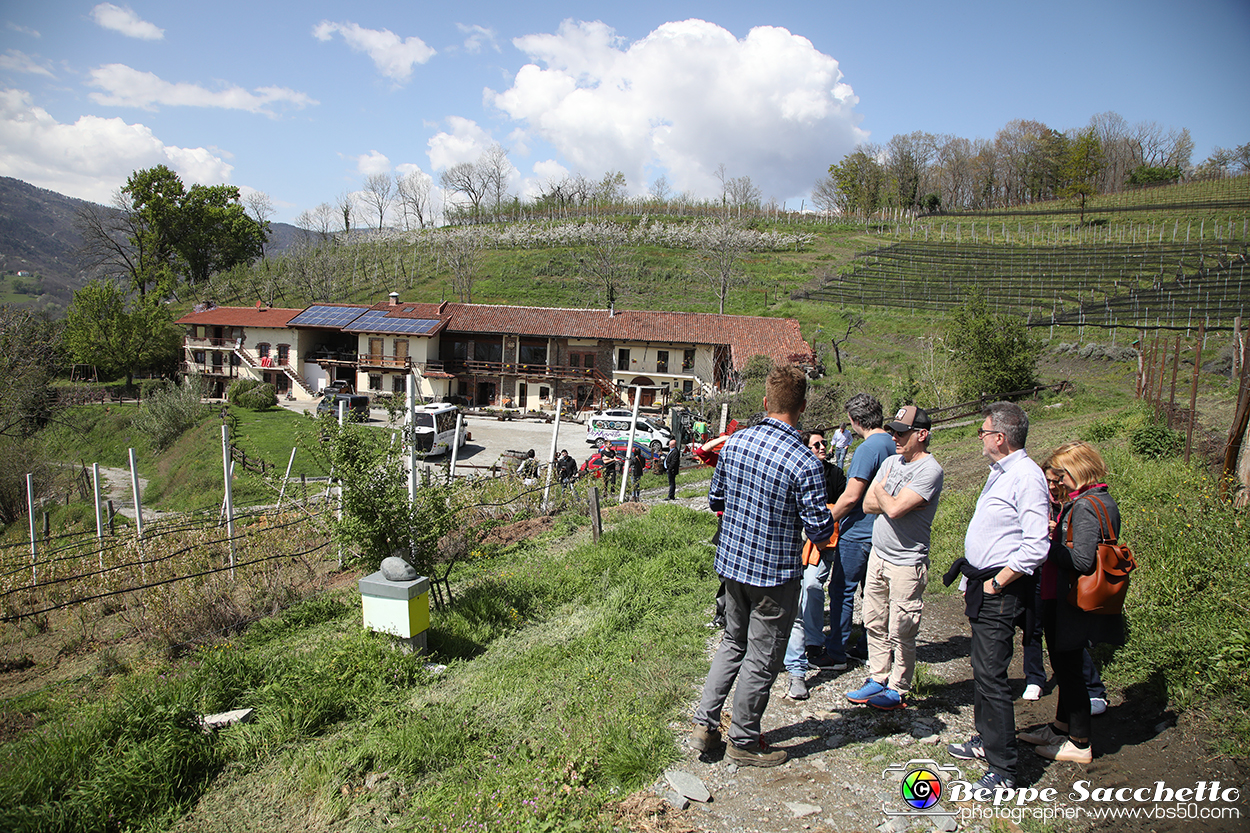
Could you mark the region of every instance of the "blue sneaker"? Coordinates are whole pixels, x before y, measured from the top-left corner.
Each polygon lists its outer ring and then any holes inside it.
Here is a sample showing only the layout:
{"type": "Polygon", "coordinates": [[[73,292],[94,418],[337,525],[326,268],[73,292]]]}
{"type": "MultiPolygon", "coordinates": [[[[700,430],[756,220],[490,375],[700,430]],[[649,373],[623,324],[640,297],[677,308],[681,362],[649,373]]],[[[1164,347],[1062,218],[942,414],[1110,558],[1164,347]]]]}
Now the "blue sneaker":
{"type": "Polygon", "coordinates": [[[899,692],[887,687],[877,695],[867,700],[867,705],[880,710],[893,710],[902,709],[906,707],[899,692]]]}
{"type": "Polygon", "coordinates": [[[886,691],[886,687],[870,678],[868,678],[863,686],[857,690],[851,691],[846,694],[848,700],[853,703],[860,704],[868,703],[870,699],[886,691]]]}

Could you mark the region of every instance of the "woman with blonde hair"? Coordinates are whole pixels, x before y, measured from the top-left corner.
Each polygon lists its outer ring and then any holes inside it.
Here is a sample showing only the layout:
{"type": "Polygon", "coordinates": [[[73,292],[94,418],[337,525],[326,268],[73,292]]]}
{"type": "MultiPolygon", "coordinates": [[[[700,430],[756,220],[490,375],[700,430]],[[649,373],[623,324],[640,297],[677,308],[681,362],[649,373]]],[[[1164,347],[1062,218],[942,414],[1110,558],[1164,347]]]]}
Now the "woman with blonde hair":
{"type": "Polygon", "coordinates": [[[1121,512],[1108,490],[1106,464],[1095,447],[1083,441],[1073,441],[1058,447],[1049,460],[1047,470],[1060,478],[1069,495],[1052,533],[1048,560],[1041,569],[1042,623],[1058,687],[1058,700],[1055,722],[1019,736],[1020,740],[1036,745],[1037,754],[1053,760],[1086,763],[1093,761],[1090,743],[1091,709],[1083,671],[1084,651],[1090,643],[1124,644],[1123,616],[1089,613],[1068,602],[1068,594],[1080,575],[1090,575],[1096,567],[1098,544],[1107,537],[1119,537],[1121,512]]]}

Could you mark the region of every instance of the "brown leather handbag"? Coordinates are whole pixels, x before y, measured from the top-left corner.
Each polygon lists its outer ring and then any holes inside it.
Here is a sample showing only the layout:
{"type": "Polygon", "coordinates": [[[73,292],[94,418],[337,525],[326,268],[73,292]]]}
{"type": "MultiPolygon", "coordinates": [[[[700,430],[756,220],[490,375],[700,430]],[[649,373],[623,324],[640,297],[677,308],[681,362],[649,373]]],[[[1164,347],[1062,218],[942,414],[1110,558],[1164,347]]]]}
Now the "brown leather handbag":
{"type": "MultiPolygon", "coordinates": [[[[1112,530],[1108,514],[1101,501],[1092,495],[1088,497],[1094,507],[1100,521],[1100,537],[1094,569],[1090,575],[1080,575],[1070,590],[1067,599],[1068,603],[1084,611],[1098,614],[1117,615],[1121,613],[1130,582],[1130,575],[1137,566],[1133,553],[1127,546],[1119,544],[1112,530]]],[[[1071,516],[1070,515],[1065,542],[1070,550],[1073,544],[1071,516]]]]}

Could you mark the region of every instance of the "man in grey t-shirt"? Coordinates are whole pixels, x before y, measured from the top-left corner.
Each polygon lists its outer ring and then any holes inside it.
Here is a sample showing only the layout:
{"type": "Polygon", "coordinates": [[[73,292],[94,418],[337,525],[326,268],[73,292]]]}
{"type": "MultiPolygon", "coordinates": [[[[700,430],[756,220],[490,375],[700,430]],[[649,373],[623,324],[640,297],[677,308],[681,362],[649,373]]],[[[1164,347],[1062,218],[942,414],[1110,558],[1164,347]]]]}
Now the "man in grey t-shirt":
{"type": "Polygon", "coordinates": [[[927,450],[932,420],[924,410],[911,406],[900,409],[886,428],[894,437],[897,454],[883,461],[863,499],[864,512],[877,514],[872,531],[872,547],[867,567],[863,611],[865,631],[868,639],[869,676],[862,688],[847,694],[851,702],[864,703],[882,710],[905,708],[904,696],[909,692],[914,676],[916,643],[929,567],[930,532],[943,483],[943,469],[927,450]]]}

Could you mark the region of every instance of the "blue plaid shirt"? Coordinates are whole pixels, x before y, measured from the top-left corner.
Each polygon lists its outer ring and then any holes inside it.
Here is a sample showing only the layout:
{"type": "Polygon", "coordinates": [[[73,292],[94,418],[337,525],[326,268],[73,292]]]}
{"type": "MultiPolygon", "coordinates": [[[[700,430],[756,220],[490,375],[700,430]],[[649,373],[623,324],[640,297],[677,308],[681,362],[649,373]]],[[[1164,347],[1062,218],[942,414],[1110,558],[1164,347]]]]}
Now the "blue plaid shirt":
{"type": "Polygon", "coordinates": [[[836,526],[825,502],[825,480],[821,462],[802,442],[798,430],[779,420],[766,418],[756,426],[734,433],[722,448],[709,491],[709,504],[714,511],[724,511],[715,563],[719,576],[753,586],[772,587],[799,577],[803,572],[801,531],[805,529],[810,540],[822,542],[831,537],[836,526]]]}

